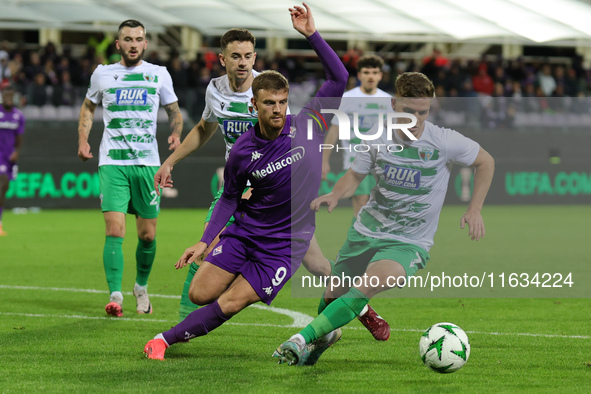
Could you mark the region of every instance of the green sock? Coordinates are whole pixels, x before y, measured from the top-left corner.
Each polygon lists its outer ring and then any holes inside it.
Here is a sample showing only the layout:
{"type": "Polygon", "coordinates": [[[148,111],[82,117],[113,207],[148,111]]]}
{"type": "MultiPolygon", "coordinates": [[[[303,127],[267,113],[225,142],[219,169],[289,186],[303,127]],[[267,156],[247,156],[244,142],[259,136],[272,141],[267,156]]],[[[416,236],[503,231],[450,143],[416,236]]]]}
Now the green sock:
{"type": "Polygon", "coordinates": [[[122,278],[123,274],[124,262],[122,248],[123,238],[121,237],[106,236],[103,254],[103,262],[107,281],[110,292],[121,291],[122,278]]]}
{"type": "Polygon", "coordinates": [[[306,343],[310,343],[315,340],[327,334],[335,329],[343,326],[356,318],[370,300],[362,292],[352,287],[349,292],[340,297],[326,307],[319,316],[314,319],[311,323],[300,332],[306,341],[306,343]]]}
{"type": "Polygon", "coordinates": [[[328,304],[325,300],[325,295],[326,291],[325,291],[320,299],[319,305],[318,308],[318,315],[320,315],[324,310],[327,306],[328,304]]]}
{"type": "MultiPolygon", "coordinates": [[[[328,304],[325,300],[325,295],[326,291],[325,291],[322,296],[319,303],[318,311],[318,315],[320,315],[324,309],[325,309],[328,304]]],[[[326,259],[329,261],[331,268],[331,275],[336,263],[332,260],[330,259],[326,259]]]]}
{"type": "Polygon", "coordinates": [[[136,250],[136,261],[137,266],[136,283],[140,286],[146,286],[152,267],[155,258],[156,250],[156,240],[150,241],[144,241],[138,238],[138,242],[136,250]]]}
{"type": "Polygon", "coordinates": [[[189,291],[192,280],[198,269],[200,266],[193,262],[190,264],[189,271],[187,275],[186,280],[183,287],[183,291],[181,297],[180,307],[179,312],[179,322],[183,321],[191,312],[199,308],[199,306],[191,302],[189,298],[189,291]]]}

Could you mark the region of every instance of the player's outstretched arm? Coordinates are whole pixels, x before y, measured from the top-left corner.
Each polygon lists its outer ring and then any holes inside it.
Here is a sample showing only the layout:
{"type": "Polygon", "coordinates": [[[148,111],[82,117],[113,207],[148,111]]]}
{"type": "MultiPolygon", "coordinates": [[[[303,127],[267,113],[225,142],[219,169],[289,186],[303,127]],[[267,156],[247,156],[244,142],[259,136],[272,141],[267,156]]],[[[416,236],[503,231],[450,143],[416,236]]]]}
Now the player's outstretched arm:
{"type": "Polygon", "coordinates": [[[328,205],[328,212],[331,212],[338,205],[338,200],[351,197],[367,174],[360,174],[350,169],[339,179],[331,192],[315,199],[311,202],[310,207],[313,211],[318,211],[321,205],[325,204],[328,205]]]}
{"type": "Polygon", "coordinates": [[[168,139],[169,146],[169,150],[175,150],[181,143],[181,138],[183,127],[183,118],[177,101],[170,104],[163,106],[168,116],[171,132],[171,134],[168,139]]]}
{"type": "Polygon", "coordinates": [[[212,137],[218,126],[216,122],[206,122],[203,118],[189,133],[182,142],[165,161],[154,176],[154,189],[159,195],[160,191],[160,187],[172,187],[173,183],[172,182],[171,175],[174,165],[196,150],[197,150],[207,143],[208,140],[212,137]]]}
{"type": "MultiPolygon", "coordinates": [[[[311,10],[306,3],[303,3],[304,7],[298,6],[289,9],[293,25],[296,30],[305,36],[318,56],[323,66],[327,78],[315,96],[320,97],[340,98],[345,90],[348,77],[348,73],[337,54],[333,50],[320,35],[316,30],[311,10]]],[[[311,109],[317,110],[324,105],[318,100],[313,100],[309,104],[311,109]]],[[[324,103],[329,108],[338,108],[340,104],[340,99],[337,101],[331,100],[330,104],[324,103]]]]}
{"type": "Polygon", "coordinates": [[[481,214],[481,210],[485,199],[493,179],[495,165],[493,157],[481,147],[477,157],[471,166],[475,168],[473,195],[466,212],[461,218],[460,227],[463,229],[467,223],[469,227],[469,235],[471,239],[477,241],[485,235],[485,228],[481,214]]]}
{"type": "Polygon", "coordinates": [[[308,37],[316,32],[315,24],[312,13],[309,7],[306,3],[302,3],[304,7],[298,6],[294,6],[293,8],[289,8],[290,13],[292,22],[294,29],[301,33],[306,37],[308,37]]]}
{"type": "Polygon", "coordinates": [[[93,157],[88,140],[89,134],[92,126],[95,110],[98,105],[94,103],[87,98],[85,98],[80,110],[78,128],[78,156],[83,162],[93,157]]]}

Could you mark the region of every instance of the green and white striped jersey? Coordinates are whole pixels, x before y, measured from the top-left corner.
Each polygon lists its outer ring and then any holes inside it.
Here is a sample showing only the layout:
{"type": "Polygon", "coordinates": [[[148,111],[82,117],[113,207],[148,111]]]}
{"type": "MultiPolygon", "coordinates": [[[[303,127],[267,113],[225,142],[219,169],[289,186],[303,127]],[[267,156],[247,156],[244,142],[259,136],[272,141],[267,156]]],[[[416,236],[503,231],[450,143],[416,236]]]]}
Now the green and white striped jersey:
{"type": "Polygon", "coordinates": [[[160,166],[160,161],[156,136],[156,124],[159,105],[167,105],[178,101],[173,89],[172,80],[166,68],[143,61],[140,65],[133,67],[126,67],[119,63],[108,65],[99,65],[92,75],[86,98],[96,104],[102,102],[103,110],[104,130],[99,152],[99,166],[106,165],[135,165],[160,166]]]}
{"type": "Polygon", "coordinates": [[[441,209],[446,195],[452,164],[471,165],[477,157],[480,148],[479,144],[454,130],[440,127],[425,121],[425,128],[419,140],[415,141],[402,141],[394,131],[392,141],[387,140],[387,133],[383,133],[380,139],[363,142],[372,147],[368,152],[359,152],[351,167],[353,171],[362,174],[371,174],[376,178],[377,184],[372,191],[368,203],[361,209],[354,225],[356,230],[363,235],[380,239],[393,239],[419,246],[429,251],[433,244],[433,239],[437,229],[441,209]],[[399,152],[388,152],[386,146],[397,143],[405,147],[399,152]]]}
{"type": "MultiPolygon", "coordinates": [[[[202,117],[206,122],[217,122],[223,135],[226,146],[226,153],[225,158],[228,159],[230,150],[237,138],[245,132],[258,121],[257,113],[254,109],[251,100],[253,96],[251,87],[245,92],[235,92],[230,88],[228,76],[226,75],[212,79],[207,87],[205,101],[205,107],[202,117]]],[[[259,73],[253,69],[252,74],[256,77],[259,73]]]]}

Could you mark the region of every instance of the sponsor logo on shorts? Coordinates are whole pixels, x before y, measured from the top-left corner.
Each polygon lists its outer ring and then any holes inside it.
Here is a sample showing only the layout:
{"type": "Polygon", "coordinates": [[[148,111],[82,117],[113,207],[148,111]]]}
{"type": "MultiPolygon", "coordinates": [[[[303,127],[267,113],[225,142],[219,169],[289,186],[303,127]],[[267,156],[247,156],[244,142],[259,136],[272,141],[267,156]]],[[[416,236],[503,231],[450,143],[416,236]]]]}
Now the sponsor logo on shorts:
{"type": "Polygon", "coordinates": [[[148,90],[143,88],[125,88],[121,89],[116,89],[116,101],[117,105],[146,105],[147,103],[148,90]]]}
{"type": "Polygon", "coordinates": [[[267,287],[263,288],[263,290],[269,297],[272,294],[273,290],[273,288],[271,287],[267,287]]]}
{"type": "Polygon", "coordinates": [[[386,183],[393,186],[416,190],[420,188],[421,171],[417,169],[412,169],[408,168],[389,165],[385,165],[384,176],[386,183]]]}
{"type": "Polygon", "coordinates": [[[217,247],[213,250],[213,254],[214,256],[222,253],[222,246],[224,245],[221,245],[217,247]]]}

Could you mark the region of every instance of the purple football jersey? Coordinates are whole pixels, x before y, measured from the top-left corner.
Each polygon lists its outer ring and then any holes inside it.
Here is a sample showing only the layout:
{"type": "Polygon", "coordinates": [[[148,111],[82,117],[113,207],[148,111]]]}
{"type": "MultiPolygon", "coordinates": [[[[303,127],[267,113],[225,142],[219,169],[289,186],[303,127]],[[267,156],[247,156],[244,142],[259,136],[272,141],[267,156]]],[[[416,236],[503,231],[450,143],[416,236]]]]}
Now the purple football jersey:
{"type": "Polygon", "coordinates": [[[321,179],[322,157],[319,145],[323,143],[324,133],[315,121],[311,123],[313,129],[312,138],[308,140],[308,121],[315,112],[320,112],[322,108],[338,109],[349,75],[334,50],[316,33],[307,38],[323,63],[327,78],[314,99],[310,101],[298,115],[288,115],[283,130],[277,138],[271,141],[260,138],[260,132],[258,124],[246,131],[236,142],[232,149],[224,171],[224,191],[213,212],[211,221],[201,240],[209,245],[234,212],[235,224],[227,228],[224,234],[250,238],[262,237],[267,238],[311,240],[315,227],[315,215],[309,206],[312,200],[317,197],[321,179]],[[251,197],[247,200],[240,199],[248,181],[253,189],[251,197]]]}
{"type": "Polygon", "coordinates": [[[6,111],[2,105],[0,105],[0,173],[8,174],[10,179],[12,179],[12,166],[16,163],[11,163],[8,158],[14,153],[16,136],[24,133],[25,118],[22,112],[18,108],[13,108],[9,111],[6,111]]]}

